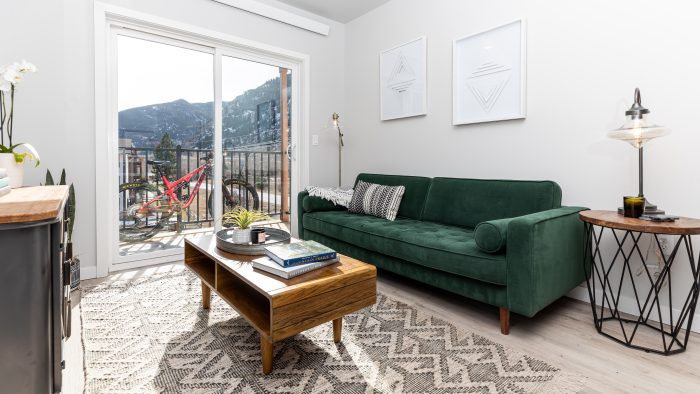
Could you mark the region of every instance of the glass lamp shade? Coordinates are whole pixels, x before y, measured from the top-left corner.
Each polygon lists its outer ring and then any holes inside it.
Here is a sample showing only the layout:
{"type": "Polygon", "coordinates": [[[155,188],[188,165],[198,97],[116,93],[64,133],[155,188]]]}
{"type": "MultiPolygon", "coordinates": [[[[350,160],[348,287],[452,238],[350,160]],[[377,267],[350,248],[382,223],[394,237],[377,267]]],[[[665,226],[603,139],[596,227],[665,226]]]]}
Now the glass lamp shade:
{"type": "Polygon", "coordinates": [[[641,104],[641,95],[640,90],[636,87],[634,97],[634,104],[625,112],[626,118],[625,123],[618,129],[609,132],[608,137],[628,142],[637,149],[641,148],[643,144],[652,139],[669,134],[669,130],[663,127],[653,124],[649,119],[648,114],[651,112],[641,104]]]}
{"type": "Polygon", "coordinates": [[[624,124],[619,129],[613,130],[608,133],[609,138],[621,140],[629,143],[633,146],[638,149],[649,140],[669,134],[670,130],[664,127],[656,125],[649,121],[648,115],[641,117],[633,115],[628,115],[624,124]]]}

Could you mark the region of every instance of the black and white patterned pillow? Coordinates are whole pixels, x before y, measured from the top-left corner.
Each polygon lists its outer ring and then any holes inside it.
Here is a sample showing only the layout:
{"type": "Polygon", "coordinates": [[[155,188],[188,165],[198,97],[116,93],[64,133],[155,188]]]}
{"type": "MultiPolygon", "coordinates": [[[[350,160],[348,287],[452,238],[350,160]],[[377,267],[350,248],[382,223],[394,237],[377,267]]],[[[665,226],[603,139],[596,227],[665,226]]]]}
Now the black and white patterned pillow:
{"type": "Polygon", "coordinates": [[[387,219],[391,221],[395,220],[399,206],[405,190],[405,186],[388,186],[359,181],[356,186],[348,208],[348,212],[366,214],[387,219]]]}

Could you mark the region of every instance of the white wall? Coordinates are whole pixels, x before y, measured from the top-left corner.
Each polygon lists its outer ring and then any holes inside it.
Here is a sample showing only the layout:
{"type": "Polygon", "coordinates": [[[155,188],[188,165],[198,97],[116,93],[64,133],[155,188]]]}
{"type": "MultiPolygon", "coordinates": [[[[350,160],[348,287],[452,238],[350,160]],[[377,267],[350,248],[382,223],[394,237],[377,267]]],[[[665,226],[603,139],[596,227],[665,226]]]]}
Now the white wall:
{"type": "MultiPolygon", "coordinates": [[[[15,123],[16,140],[33,143],[42,156],[42,165],[37,169],[27,168],[25,185],[42,183],[47,167],[54,173],[65,167],[70,181],[76,186],[77,214],[73,248],[81,257],[84,273],[95,272],[95,233],[100,230],[95,221],[95,171],[94,75],[93,0],[34,0],[14,1],[6,0],[8,5],[3,4],[3,21],[0,25],[0,37],[3,37],[0,52],[0,66],[24,58],[38,65],[39,72],[28,76],[18,90],[15,123]]],[[[151,0],[147,1],[125,0],[108,0],[113,4],[307,54],[311,56],[310,130],[321,130],[332,111],[342,111],[344,25],[317,17],[331,26],[331,34],[326,37],[206,0],[151,0]]],[[[322,163],[335,160],[335,150],[331,144],[323,144],[310,150],[311,182],[315,184],[333,183],[336,176],[335,167],[329,168],[322,163]]]]}
{"type": "MultiPolygon", "coordinates": [[[[700,86],[700,24],[696,23],[700,5],[681,1],[534,1],[444,0],[440,1],[394,0],[346,25],[345,162],[344,184],[350,184],[358,172],[460,177],[555,180],[563,188],[563,204],[615,210],[624,195],[637,194],[637,152],[630,145],[606,138],[606,132],[621,125],[635,88],[640,86],[644,105],[651,109],[654,120],[672,129],[672,135],[649,143],[645,149],[645,194],[672,214],[700,217],[700,172],[696,171],[700,162],[696,91],[700,86]],[[452,127],[452,40],[521,18],[528,19],[527,119],[452,127]],[[383,122],[379,120],[378,52],[422,35],[428,36],[428,116],[383,122]]],[[[679,303],[681,291],[687,292],[689,270],[678,266],[674,276],[675,303],[679,303]]]]}

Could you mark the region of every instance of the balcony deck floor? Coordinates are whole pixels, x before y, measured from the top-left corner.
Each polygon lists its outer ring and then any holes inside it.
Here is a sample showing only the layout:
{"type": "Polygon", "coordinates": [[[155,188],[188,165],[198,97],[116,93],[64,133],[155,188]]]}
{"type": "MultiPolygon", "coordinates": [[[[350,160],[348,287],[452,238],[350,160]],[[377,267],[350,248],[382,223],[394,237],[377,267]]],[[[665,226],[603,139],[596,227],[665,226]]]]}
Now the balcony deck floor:
{"type": "MultiPolygon", "coordinates": [[[[184,247],[184,242],[185,236],[191,237],[198,237],[208,235],[213,233],[213,227],[196,229],[189,229],[178,232],[172,231],[163,231],[147,241],[141,242],[127,243],[123,242],[119,244],[119,256],[129,256],[157,251],[160,251],[184,247]]],[[[283,222],[277,219],[260,223],[266,226],[281,229],[289,232],[291,227],[289,222],[283,222]]]]}

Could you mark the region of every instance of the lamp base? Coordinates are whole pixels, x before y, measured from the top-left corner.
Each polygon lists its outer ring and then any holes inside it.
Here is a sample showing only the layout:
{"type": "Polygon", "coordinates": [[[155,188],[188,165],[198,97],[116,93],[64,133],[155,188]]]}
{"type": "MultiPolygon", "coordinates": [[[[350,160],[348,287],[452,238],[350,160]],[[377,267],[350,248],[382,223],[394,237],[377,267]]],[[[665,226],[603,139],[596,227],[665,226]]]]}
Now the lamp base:
{"type": "MultiPolygon", "coordinates": [[[[644,212],[644,215],[661,215],[665,214],[665,210],[660,210],[655,204],[651,203],[647,200],[646,201],[644,212]]],[[[618,210],[618,214],[623,215],[624,213],[624,208],[619,206],[618,210]]]]}

